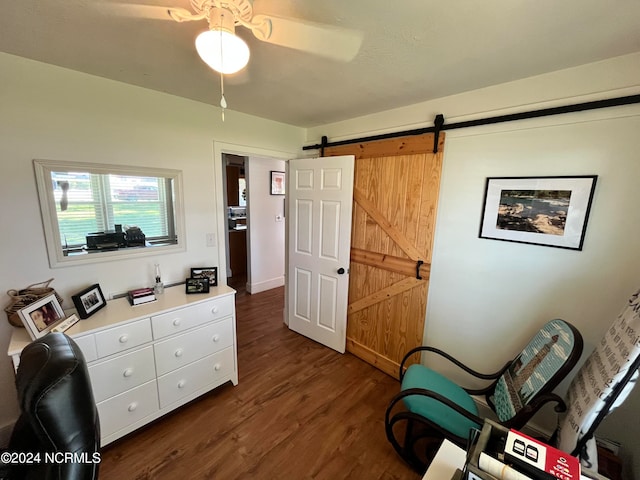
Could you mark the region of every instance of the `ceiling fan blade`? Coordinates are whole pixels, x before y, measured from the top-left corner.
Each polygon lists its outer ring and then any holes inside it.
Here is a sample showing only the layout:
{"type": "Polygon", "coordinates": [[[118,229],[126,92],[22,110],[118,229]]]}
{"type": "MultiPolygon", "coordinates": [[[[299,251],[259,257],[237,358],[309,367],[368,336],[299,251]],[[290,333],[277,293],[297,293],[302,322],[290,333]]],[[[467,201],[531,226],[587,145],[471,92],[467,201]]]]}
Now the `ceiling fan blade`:
{"type": "MultiPolygon", "coordinates": [[[[170,16],[168,7],[149,5],[125,3],[101,3],[98,7],[99,9],[108,14],[116,16],[134,18],[140,18],[156,20],[169,20],[174,21],[171,15],[170,16]]],[[[186,9],[178,8],[172,8],[170,10],[179,11],[179,15],[189,16],[193,14],[186,9]]]]}
{"type": "Polygon", "coordinates": [[[271,33],[262,36],[263,30],[253,30],[256,37],[265,42],[308,52],[334,60],[345,62],[351,61],[357,54],[362,43],[362,33],[340,27],[314,23],[298,19],[293,19],[273,16],[255,15],[251,23],[264,24],[271,22],[271,33]]]}

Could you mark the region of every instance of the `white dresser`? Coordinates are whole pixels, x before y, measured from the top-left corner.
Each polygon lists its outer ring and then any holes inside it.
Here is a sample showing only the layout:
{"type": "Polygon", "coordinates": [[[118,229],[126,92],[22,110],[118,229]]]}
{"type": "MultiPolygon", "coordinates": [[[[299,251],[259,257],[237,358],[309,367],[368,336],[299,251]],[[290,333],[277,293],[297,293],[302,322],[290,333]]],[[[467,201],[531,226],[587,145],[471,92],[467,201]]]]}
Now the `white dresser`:
{"type": "MultiPolygon", "coordinates": [[[[227,286],[212,287],[209,294],[184,294],[184,285],[165,289],[155,302],[132,307],[126,298],[109,301],[106,306],[88,319],[80,321],[65,332],[77,342],[86,358],[100,418],[102,446],[117,439],[226,382],[238,383],[235,311],[235,291],[227,286]]],[[[21,351],[31,341],[24,329],[15,328],[7,351],[17,369],[21,351]]]]}

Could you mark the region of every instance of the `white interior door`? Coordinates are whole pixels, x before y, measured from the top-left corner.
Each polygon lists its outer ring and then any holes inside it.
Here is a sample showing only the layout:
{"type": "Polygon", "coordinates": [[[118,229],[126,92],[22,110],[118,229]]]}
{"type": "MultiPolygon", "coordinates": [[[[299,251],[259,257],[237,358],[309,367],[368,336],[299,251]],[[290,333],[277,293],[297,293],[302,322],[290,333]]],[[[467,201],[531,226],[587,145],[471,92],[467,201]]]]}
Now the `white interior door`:
{"type": "Polygon", "coordinates": [[[289,327],[299,333],[342,353],[345,351],[348,296],[354,168],[354,155],[292,160],[288,162],[288,232],[287,306],[289,327]]]}

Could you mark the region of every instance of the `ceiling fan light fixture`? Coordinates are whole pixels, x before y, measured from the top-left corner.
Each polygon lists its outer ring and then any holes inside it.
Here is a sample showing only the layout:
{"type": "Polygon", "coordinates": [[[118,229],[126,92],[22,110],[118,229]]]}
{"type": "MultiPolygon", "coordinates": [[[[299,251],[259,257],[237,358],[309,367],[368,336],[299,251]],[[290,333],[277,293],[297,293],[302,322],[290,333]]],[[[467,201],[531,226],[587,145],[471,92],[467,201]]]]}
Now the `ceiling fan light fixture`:
{"type": "Polygon", "coordinates": [[[196,49],[202,60],[214,70],[223,74],[232,74],[238,72],[248,64],[250,53],[248,46],[245,41],[233,33],[226,30],[213,28],[198,35],[195,42],[196,49]]]}

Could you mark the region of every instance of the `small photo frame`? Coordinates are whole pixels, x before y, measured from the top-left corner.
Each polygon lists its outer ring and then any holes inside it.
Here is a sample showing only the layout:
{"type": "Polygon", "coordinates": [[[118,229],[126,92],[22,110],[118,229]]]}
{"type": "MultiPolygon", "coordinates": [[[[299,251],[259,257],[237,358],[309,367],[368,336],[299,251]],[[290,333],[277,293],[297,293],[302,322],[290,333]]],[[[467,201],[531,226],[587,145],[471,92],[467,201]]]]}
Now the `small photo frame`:
{"type": "Polygon", "coordinates": [[[73,296],[72,299],[80,318],[85,319],[92,315],[102,308],[106,306],[106,301],[99,285],[100,284],[95,284],[73,296]]]}
{"type": "Polygon", "coordinates": [[[207,277],[200,278],[187,278],[185,282],[185,290],[186,294],[190,294],[207,293],[209,292],[209,281],[207,277]]]}
{"type": "Polygon", "coordinates": [[[51,294],[40,299],[21,309],[18,313],[28,333],[33,340],[37,339],[49,333],[52,329],[65,320],[65,314],[55,294],[51,294]]]}
{"type": "Polygon", "coordinates": [[[271,171],[270,174],[271,177],[270,182],[271,187],[270,188],[270,195],[285,195],[286,191],[285,180],[285,172],[279,171],[271,171]]]}
{"type": "Polygon", "coordinates": [[[578,250],[582,249],[597,179],[596,175],[578,176],[501,177],[486,178],[485,197],[479,237],[484,238],[578,250]]]}
{"type": "Polygon", "coordinates": [[[207,278],[209,282],[209,287],[218,286],[217,275],[217,267],[198,267],[190,269],[191,274],[190,277],[193,278],[207,278]]]}

